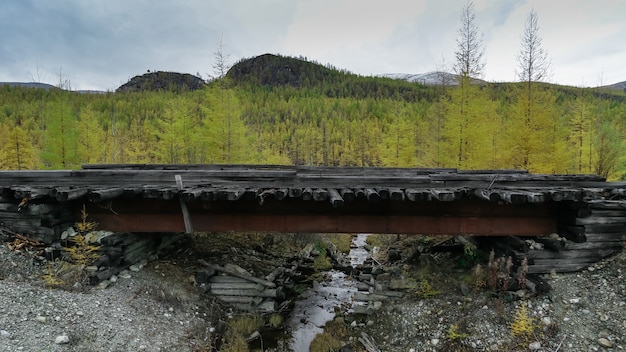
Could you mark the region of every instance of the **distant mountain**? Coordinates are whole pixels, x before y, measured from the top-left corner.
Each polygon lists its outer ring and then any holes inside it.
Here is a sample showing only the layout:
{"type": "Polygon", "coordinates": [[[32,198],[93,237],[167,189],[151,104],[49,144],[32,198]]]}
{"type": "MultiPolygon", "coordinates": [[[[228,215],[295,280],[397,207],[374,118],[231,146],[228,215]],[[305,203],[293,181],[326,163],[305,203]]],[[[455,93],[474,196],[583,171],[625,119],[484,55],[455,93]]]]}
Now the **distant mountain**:
{"type": "Polygon", "coordinates": [[[58,89],[58,88],[52,85],[44,83],[32,82],[0,82],[0,86],[7,85],[13,87],[37,88],[47,90],[54,89],[58,89]]]}
{"type": "MultiPolygon", "coordinates": [[[[458,85],[459,79],[459,75],[440,71],[434,71],[420,74],[396,73],[389,73],[380,75],[380,77],[402,80],[414,83],[417,83],[425,85],[439,85],[454,86],[458,85]]],[[[486,81],[479,79],[472,79],[472,84],[486,84],[486,81]]]]}
{"type": "Polygon", "coordinates": [[[626,81],[622,81],[624,82],[621,82],[609,85],[599,87],[602,88],[616,90],[620,90],[625,92],[626,94],[626,81]]]}
{"type": "Polygon", "coordinates": [[[298,88],[314,86],[322,82],[334,81],[339,76],[343,77],[345,73],[338,70],[329,68],[319,64],[302,59],[270,54],[264,54],[251,58],[242,60],[231,67],[227,74],[227,77],[237,82],[244,82],[273,87],[280,86],[290,86],[298,88]]]}
{"type": "MultiPolygon", "coordinates": [[[[20,87],[38,89],[50,90],[51,89],[60,89],[57,87],[49,84],[36,82],[0,82],[0,86],[7,85],[13,87],[20,87]]],[[[83,94],[102,94],[106,93],[105,91],[93,90],[75,90],[71,92],[83,94]]]]}
{"type": "Polygon", "coordinates": [[[207,84],[202,79],[194,75],[172,72],[157,71],[155,72],[149,72],[145,74],[136,76],[115,90],[118,92],[145,91],[173,90],[178,92],[185,91],[191,91],[199,89],[205,86],[207,84]]]}

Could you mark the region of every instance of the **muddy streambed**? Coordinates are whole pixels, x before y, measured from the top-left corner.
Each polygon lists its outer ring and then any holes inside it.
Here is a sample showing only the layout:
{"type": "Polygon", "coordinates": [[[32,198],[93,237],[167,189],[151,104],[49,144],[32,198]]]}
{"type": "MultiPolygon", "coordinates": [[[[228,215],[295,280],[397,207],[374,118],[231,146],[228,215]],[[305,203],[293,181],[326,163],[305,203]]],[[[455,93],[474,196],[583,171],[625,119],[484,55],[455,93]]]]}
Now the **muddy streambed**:
{"type": "MultiPolygon", "coordinates": [[[[296,352],[308,352],[310,344],[317,334],[323,332],[323,326],[335,317],[334,307],[351,305],[353,293],[357,291],[356,282],[340,271],[332,270],[329,272],[330,280],[323,282],[315,282],[312,288],[303,293],[295,304],[287,329],[291,331],[291,337],[289,341],[289,348],[296,352]]],[[[370,255],[366,248],[366,240],[369,234],[359,234],[353,238],[349,256],[352,267],[363,264],[370,255]]]]}

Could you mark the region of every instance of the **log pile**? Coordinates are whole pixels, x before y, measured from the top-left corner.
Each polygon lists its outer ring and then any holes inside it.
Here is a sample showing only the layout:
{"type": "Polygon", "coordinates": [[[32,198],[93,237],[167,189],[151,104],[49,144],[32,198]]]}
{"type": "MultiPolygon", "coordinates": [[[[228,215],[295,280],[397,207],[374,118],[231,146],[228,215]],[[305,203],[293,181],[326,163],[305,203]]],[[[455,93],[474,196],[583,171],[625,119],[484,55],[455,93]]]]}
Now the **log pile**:
{"type": "Polygon", "coordinates": [[[74,220],[74,215],[71,208],[66,207],[56,201],[56,198],[50,198],[44,189],[36,189],[29,187],[23,187],[15,190],[4,189],[0,198],[0,228],[4,228],[14,233],[18,233],[28,237],[48,244],[53,242],[58,239],[63,231],[73,224],[74,220]]]}
{"type": "Polygon", "coordinates": [[[386,271],[381,267],[373,268],[371,259],[359,268],[359,273],[354,277],[358,280],[357,285],[357,291],[353,294],[352,299],[353,303],[352,307],[352,311],[357,314],[365,314],[370,315],[375,313],[385,302],[399,299],[405,296],[405,292],[408,287],[406,284],[400,284],[398,280],[390,280],[390,273],[386,271]]]}
{"type": "Polygon", "coordinates": [[[284,281],[284,268],[280,267],[266,277],[262,278],[255,277],[244,269],[234,264],[227,264],[222,266],[204,261],[200,259],[198,262],[205,268],[196,272],[195,277],[196,283],[206,292],[218,297],[222,301],[238,309],[246,311],[253,311],[263,313],[268,313],[279,311],[286,296],[283,289],[284,281]]]}
{"type": "Polygon", "coordinates": [[[95,231],[86,236],[88,241],[99,247],[98,252],[99,256],[92,265],[98,269],[89,275],[89,282],[93,285],[108,279],[122,271],[130,267],[139,263],[146,263],[150,258],[155,258],[170,245],[181,238],[181,234],[157,233],[115,233],[107,231],[95,231]]]}
{"type": "Polygon", "coordinates": [[[626,200],[591,200],[584,203],[580,202],[572,203],[570,209],[566,210],[562,215],[559,232],[542,237],[526,238],[513,236],[501,237],[482,237],[478,239],[485,251],[492,248],[501,256],[511,256],[516,266],[519,266],[525,257],[528,261],[528,274],[542,274],[554,272],[573,272],[582,270],[603,259],[617,253],[623,249],[626,242],[626,200]]]}

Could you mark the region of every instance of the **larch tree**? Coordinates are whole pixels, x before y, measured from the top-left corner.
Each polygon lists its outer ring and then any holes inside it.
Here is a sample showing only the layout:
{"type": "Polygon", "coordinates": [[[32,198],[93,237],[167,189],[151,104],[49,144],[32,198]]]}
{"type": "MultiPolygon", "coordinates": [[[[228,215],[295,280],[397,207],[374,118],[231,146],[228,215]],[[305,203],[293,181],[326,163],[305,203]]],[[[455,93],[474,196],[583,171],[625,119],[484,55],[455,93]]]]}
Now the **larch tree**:
{"type": "Polygon", "coordinates": [[[460,26],[457,32],[455,58],[453,68],[458,77],[457,94],[452,94],[453,99],[452,101],[458,116],[456,124],[458,133],[456,144],[458,147],[455,166],[462,167],[467,164],[465,158],[468,153],[464,149],[468,144],[467,138],[471,135],[476,135],[480,133],[475,130],[483,127],[473,121],[470,106],[472,98],[476,96],[479,88],[475,85],[472,85],[472,80],[479,78],[484,74],[484,38],[477,25],[474,4],[472,1],[468,1],[463,8],[460,17],[460,26]]]}
{"type": "Polygon", "coordinates": [[[532,9],[526,21],[521,39],[521,48],[517,56],[516,77],[523,83],[517,95],[517,102],[512,110],[512,121],[509,121],[507,139],[513,167],[525,169],[535,172],[563,172],[567,168],[564,164],[568,158],[562,153],[567,153],[566,142],[567,138],[554,108],[555,98],[549,89],[541,86],[540,82],[548,78],[550,71],[550,62],[539,35],[538,14],[532,9]]]}

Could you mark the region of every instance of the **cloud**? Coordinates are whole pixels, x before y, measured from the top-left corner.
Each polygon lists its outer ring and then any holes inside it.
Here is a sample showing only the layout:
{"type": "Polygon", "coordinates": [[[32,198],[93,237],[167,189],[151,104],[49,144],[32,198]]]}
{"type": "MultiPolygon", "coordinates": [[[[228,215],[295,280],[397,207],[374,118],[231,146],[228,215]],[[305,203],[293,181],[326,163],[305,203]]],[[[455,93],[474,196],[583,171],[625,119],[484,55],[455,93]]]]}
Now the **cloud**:
{"type": "MultiPolygon", "coordinates": [[[[452,64],[460,12],[467,0],[388,0],[383,2],[375,0],[132,0],[84,1],[0,0],[0,81],[31,81],[30,74],[39,68],[53,85],[60,68],[68,75],[75,89],[114,89],[135,75],[149,70],[168,70],[206,75],[211,73],[218,39],[222,36],[225,54],[230,54],[230,63],[265,53],[301,56],[364,75],[393,72],[422,73],[452,64]]],[[[626,33],[626,23],[623,19],[626,3],[622,0],[506,0],[475,0],[476,18],[485,38],[486,79],[500,81],[514,79],[515,58],[520,46],[523,27],[528,11],[533,8],[538,12],[544,48],[552,58],[555,74],[554,80],[560,83],[579,84],[582,76],[591,77],[603,72],[610,83],[626,80],[623,63],[626,50],[622,44],[626,33]]]]}

